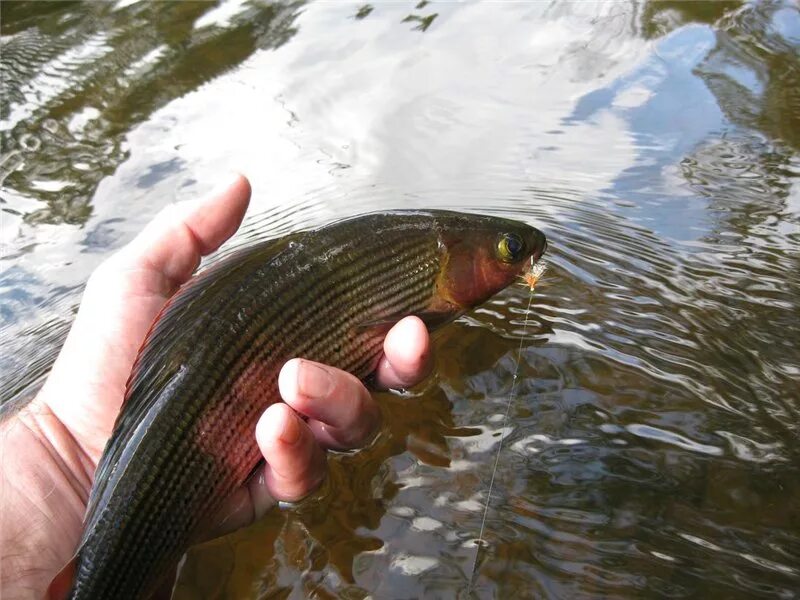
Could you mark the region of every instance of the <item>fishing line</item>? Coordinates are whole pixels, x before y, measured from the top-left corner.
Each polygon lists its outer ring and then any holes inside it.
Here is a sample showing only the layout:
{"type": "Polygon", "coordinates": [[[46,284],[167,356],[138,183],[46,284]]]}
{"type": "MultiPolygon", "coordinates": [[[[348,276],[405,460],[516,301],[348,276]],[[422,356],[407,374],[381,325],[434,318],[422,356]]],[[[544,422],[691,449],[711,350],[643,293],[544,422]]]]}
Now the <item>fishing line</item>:
{"type": "MultiPolygon", "coordinates": [[[[478,538],[476,545],[476,552],[469,580],[467,595],[471,593],[477,569],[480,552],[483,541],[483,536],[489,507],[490,507],[493,486],[505,437],[504,433],[506,429],[511,406],[515,398],[517,381],[521,359],[522,347],[525,339],[533,296],[535,279],[532,281],[526,279],[530,285],[530,292],[528,304],[526,309],[522,335],[520,339],[517,355],[517,359],[512,380],[512,385],[505,411],[501,432],[501,436],[498,448],[496,454],[488,491],[487,499],[485,504],[478,538]]],[[[533,263],[531,270],[533,273],[533,263]]]]}

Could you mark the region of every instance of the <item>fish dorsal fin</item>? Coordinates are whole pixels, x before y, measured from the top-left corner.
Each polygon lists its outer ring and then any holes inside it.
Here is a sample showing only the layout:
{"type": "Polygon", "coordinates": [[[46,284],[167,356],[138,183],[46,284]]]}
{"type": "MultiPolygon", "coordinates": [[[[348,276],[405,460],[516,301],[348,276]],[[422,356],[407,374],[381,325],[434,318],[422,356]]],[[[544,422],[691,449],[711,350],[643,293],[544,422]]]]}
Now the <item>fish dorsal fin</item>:
{"type": "Polygon", "coordinates": [[[134,453],[162,404],[169,400],[171,389],[180,383],[185,371],[182,354],[197,344],[197,320],[216,317],[206,309],[213,301],[224,301],[219,292],[243,281],[257,268],[276,260],[295,243],[299,242],[305,234],[299,233],[276,240],[269,240],[229,255],[194,277],[176,292],[157,316],[139,352],[128,381],[124,402],[114,428],[97,468],[84,522],[83,543],[102,517],[102,508],[112,493],[124,470],[125,458],[134,453]]]}

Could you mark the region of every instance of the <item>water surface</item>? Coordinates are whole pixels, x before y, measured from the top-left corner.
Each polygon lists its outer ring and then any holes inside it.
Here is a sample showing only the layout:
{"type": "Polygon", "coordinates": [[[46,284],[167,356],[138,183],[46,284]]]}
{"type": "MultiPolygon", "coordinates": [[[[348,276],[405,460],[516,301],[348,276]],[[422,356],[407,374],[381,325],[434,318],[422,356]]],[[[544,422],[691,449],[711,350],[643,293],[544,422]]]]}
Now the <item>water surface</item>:
{"type": "Polygon", "coordinates": [[[191,551],[180,574],[175,597],[466,598],[495,454],[504,440],[471,595],[488,598],[543,597],[795,598],[800,586],[800,12],[795,2],[678,2],[386,3],[120,2],[2,2],[2,38],[0,326],[4,399],[30,394],[51,364],[91,270],[169,203],[201,196],[231,169],[246,172],[255,188],[250,220],[239,242],[381,208],[452,208],[520,218],[544,230],[550,239],[549,270],[534,294],[529,315],[527,289],[512,288],[436,337],[437,373],[406,395],[381,394],[385,428],[371,449],[333,459],[329,493],[312,508],[290,513],[274,512],[249,529],[191,551]],[[518,378],[506,426],[503,421],[517,368],[518,378]]]}

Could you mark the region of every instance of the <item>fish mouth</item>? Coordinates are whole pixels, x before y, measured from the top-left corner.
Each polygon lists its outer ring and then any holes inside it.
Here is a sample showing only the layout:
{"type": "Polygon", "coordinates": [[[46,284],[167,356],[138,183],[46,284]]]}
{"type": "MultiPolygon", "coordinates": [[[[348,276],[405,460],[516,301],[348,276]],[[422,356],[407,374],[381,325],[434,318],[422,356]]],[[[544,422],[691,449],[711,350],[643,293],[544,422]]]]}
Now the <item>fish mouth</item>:
{"type": "Polygon", "coordinates": [[[548,243],[546,239],[542,233],[541,235],[541,243],[537,244],[536,243],[536,247],[531,255],[531,265],[539,261],[546,252],[548,248],[548,243]]]}

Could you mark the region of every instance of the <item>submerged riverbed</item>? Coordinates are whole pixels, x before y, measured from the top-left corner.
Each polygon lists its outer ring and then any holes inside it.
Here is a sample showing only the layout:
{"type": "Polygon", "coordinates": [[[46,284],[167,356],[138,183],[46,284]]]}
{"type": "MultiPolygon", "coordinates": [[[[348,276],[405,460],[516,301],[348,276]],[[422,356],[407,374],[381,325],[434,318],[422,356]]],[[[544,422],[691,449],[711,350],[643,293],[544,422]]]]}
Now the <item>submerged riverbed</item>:
{"type": "Polygon", "coordinates": [[[795,598],[800,587],[800,11],[795,2],[557,2],[499,3],[179,2],[118,1],[105,3],[2,2],[2,29],[0,334],[3,400],[32,393],[54,359],[92,269],[129,239],[164,205],[206,193],[233,168],[249,175],[254,189],[251,217],[234,244],[376,209],[424,207],[476,211],[525,220],[547,233],[549,268],[533,297],[520,285],[444,330],[435,340],[437,371],[425,384],[404,394],[381,394],[385,427],[372,448],[333,459],[328,491],[312,508],[271,514],[249,529],[191,550],[180,572],[175,597],[455,598],[467,595],[495,454],[503,442],[472,593],[478,597],[612,597],[795,598]],[[516,368],[519,374],[505,429],[502,424],[516,368]]]}

